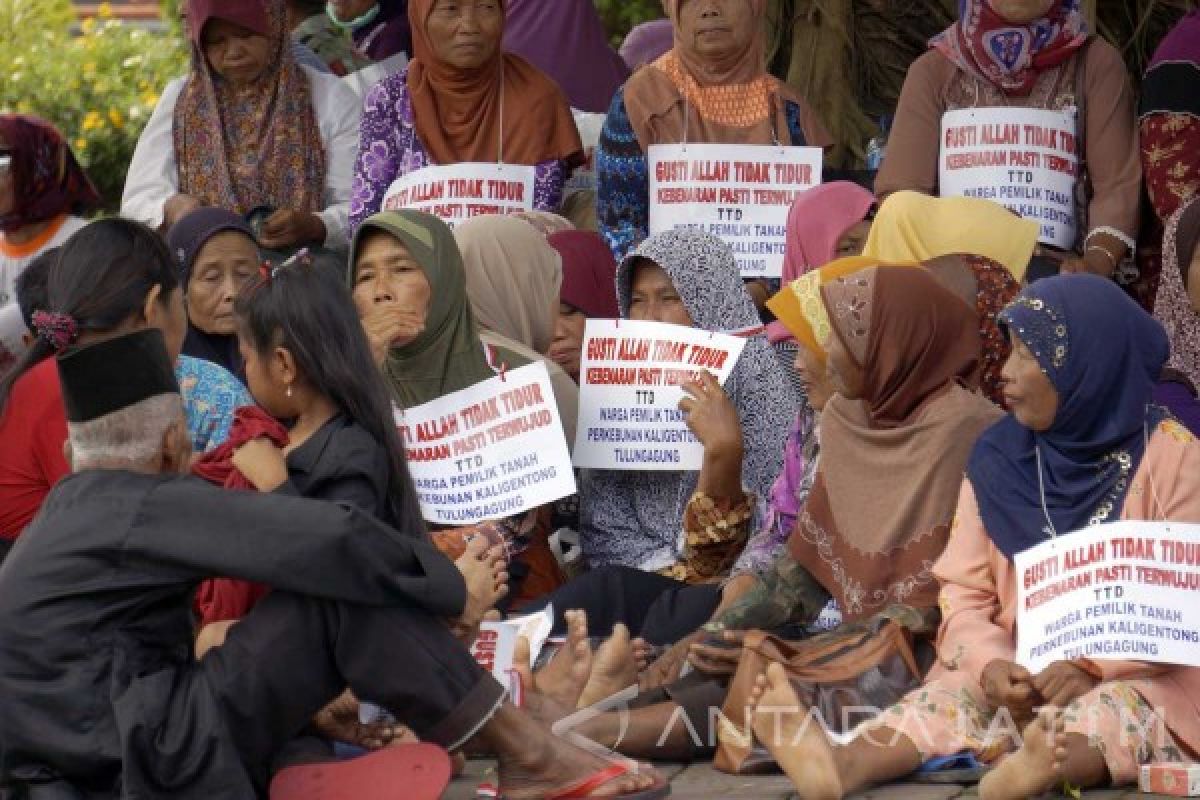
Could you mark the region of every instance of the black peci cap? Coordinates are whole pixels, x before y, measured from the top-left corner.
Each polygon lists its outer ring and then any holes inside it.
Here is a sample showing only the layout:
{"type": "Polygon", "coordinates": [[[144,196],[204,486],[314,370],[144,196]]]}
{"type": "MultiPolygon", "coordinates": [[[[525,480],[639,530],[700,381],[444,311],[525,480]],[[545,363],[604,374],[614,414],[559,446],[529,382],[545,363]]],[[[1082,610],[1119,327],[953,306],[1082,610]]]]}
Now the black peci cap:
{"type": "Polygon", "coordinates": [[[67,420],[71,422],[86,422],[126,408],[148,398],[163,394],[179,394],[179,388],[161,331],[154,329],[147,329],[81,347],[73,347],[58,354],[57,362],[67,420]]]}

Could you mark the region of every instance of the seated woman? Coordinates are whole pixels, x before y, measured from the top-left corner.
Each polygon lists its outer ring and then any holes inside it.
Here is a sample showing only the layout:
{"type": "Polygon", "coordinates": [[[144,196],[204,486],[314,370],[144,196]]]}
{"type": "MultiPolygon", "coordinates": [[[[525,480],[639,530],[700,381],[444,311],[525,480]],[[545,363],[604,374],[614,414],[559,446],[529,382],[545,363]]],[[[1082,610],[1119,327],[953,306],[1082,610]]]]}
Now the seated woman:
{"type": "Polygon", "coordinates": [[[551,79],[520,57],[502,51],[505,22],[504,1],[409,0],[408,14],[413,36],[414,58],[405,70],[383,80],[369,91],[365,100],[351,212],[351,229],[381,210],[385,194],[396,179],[428,166],[472,162],[536,166],[533,207],[554,212],[562,201],[563,187],[572,170],[583,161],[583,148],[565,97],[551,79]]]}
{"type": "MultiPolygon", "coordinates": [[[[832,142],[805,101],[790,88],[767,72],[764,36],[765,0],[750,0],[746,2],[699,3],[670,0],[663,4],[674,26],[674,49],[633,75],[613,99],[596,154],[599,227],[619,263],[649,232],[649,178],[647,152],[652,145],[690,143],[825,146],[832,142]]],[[[766,301],[766,289],[753,283],[759,304],[766,301]]]]}
{"type": "Polygon", "coordinates": [[[63,244],[56,262],[50,266],[45,299],[33,317],[39,338],[0,382],[0,537],[11,542],[25,529],[56,482],[71,472],[62,452],[68,430],[54,353],[70,346],[97,341],[115,334],[151,327],[162,329],[170,356],[175,362],[194,452],[201,453],[223,442],[231,426],[235,406],[252,404],[253,400],[233,375],[215,364],[180,355],[187,324],[182,294],[171,256],[159,236],[136,222],[108,218],[89,224],[63,244]]]}
{"type": "Polygon", "coordinates": [[[191,74],[168,85],[139,141],[128,172],[121,208],[122,215],[167,231],[187,213],[203,206],[214,206],[245,216],[262,217],[257,242],[266,250],[285,252],[308,246],[344,250],[360,105],[356,94],[337,77],[297,65],[291,54],[283,0],[250,0],[234,3],[187,0],[187,21],[192,50],[191,74]]]}
{"type": "Polygon", "coordinates": [[[463,260],[468,297],[473,314],[480,327],[482,341],[517,354],[527,363],[541,361],[547,366],[569,448],[573,447],[578,413],[578,388],[573,379],[556,363],[547,356],[552,342],[562,274],[559,256],[543,235],[528,223],[516,217],[480,216],[459,225],[453,232],[463,260]]]}
{"type": "MultiPolygon", "coordinates": [[[[381,367],[395,405],[410,409],[496,376],[495,369],[513,369],[529,363],[523,356],[500,345],[492,347],[494,358],[490,361],[469,303],[462,257],[449,226],[430,214],[411,210],[379,213],[365,222],[356,232],[348,275],[353,297],[376,363],[381,367]]],[[[441,549],[454,559],[462,555],[468,539],[480,532],[503,540],[508,548],[511,583],[507,603],[520,604],[555,589],[563,580],[547,544],[549,514],[535,509],[520,515],[465,528],[449,528],[432,534],[441,549]]]]}
{"type": "MultiPolygon", "coordinates": [[[[733,253],[728,246],[710,234],[691,229],[678,229],[649,237],[620,265],[616,282],[621,318],[671,323],[711,331],[737,330],[757,325],[759,316],[742,285],[733,253]]],[[[585,470],[581,482],[581,544],[589,566],[622,566],[686,578],[690,573],[682,547],[686,508],[692,505],[700,476],[696,472],[585,470]]],[[[740,426],[740,437],[705,447],[705,461],[739,465],[746,498],[765,498],[780,468],[788,429],[801,403],[764,338],[750,338],[724,387],[740,426]]],[[[702,519],[725,514],[738,518],[750,512],[745,502],[701,515],[702,519]]]]}
{"type": "Polygon", "coordinates": [[[260,275],[260,256],[251,228],[243,218],[227,210],[208,207],[192,211],[172,227],[167,237],[167,246],[176,258],[188,316],[188,329],[182,353],[213,362],[238,375],[244,372],[239,350],[233,303],[242,290],[260,275]]]}
{"type": "Polygon", "coordinates": [[[39,253],[59,245],[87,223],[80,215],[100,205],[99,195],[62,136],[52,125],[38,117],[14,114],[0,114],[0,374],[9,367],[23,350],[23,338],[27,331],[15,303],[15,289],[18,276],[39,253]]]}
{"type": "Polygon", "coordinates": [[[1116,519],[1200,522],[1200,495],[1193,483],[1200,470],[1200,444],[1151,402],[1154,385],[1169,354],[1163,329],[1110,281],[1094,276],[1061,276],[1034,283],[1003,315],[1015,345],[1004,374],[1012,413],[985,433],[971,454],[958,502],[954,535],[934,570],[941,585],[942,626],[938,644],[939,660],[924,686],[872,722],[845,746],[833,746],[816,725],[795,739],[796,724],[807,717],[781,670],[770,669],[761,684],[760,704],[799,710],[799,714],[755,716],[755,730],[806,798],[838,798],[869,785],[902,777],[930,758],[967,751],[988,762],[1005,754],[1013,732],[1008,722],[989,727],[1002,710],[1010,720],[1030,720],[1035,706],[1047,705],[1049,713],[1026,726],[1020,749],[1004,758],[979,787],[984,800],[1034,797],[1064,783],[1084,789],[1135,783],[1140,763],[1193,759],[1200,742],[1200,669],[1125,661],[1082,659],[1056,662],[1035,676],[1015,664],[1017,583],[1012,557],[1044,540],[1046,531],[1064,533],[1116,519]]]}
{"type": "Polygon", "coordinates": [[[1197,391],[1200,387],[1200,247],[1200,199],[1192,197],[1169,219],[1163,242],[1163,266],[1153,315],[1164,326],[1170,341],[1170,353],[1164,373],[1154,393],[1155,402],[1167,407],[1194,435],[1200,435],[1200,402],[1197,398],[1197,391]]]}
{"type": "Polygon", "coordinates": [[[959,21],[931,42],[931,49],[909,67],[875,189],[881,199],[902,190],[939,194],[939,155],[944,114],[970,108],[1006,108],[1018,116],[1021,109],[1068,111],[1083,117],[1076,122],[1077,140],[1082,143],[1080,180],[1089,180],[1093,191],[1085,207],[1076,207],[1076,240],[1060,251],[1062,271],[1112,275],[1134,248],[1138,231],[1141,172],[1138,153],[1133,87],[1119,51],[1103,39],[1087,34],[1079,0],[962,0],[959,21]]]}
{"type": "Polygon", "coordinates": [[[560,256],[562,268],[562,285],[560,291],[557,320],[548,356],[578,383],[585,326],[587,319],[615,319],[620,315],[616,299],[616,266],[611,252],[598,234],[587,231],[565,231],[549,235],[547,241],[560,256]]]}

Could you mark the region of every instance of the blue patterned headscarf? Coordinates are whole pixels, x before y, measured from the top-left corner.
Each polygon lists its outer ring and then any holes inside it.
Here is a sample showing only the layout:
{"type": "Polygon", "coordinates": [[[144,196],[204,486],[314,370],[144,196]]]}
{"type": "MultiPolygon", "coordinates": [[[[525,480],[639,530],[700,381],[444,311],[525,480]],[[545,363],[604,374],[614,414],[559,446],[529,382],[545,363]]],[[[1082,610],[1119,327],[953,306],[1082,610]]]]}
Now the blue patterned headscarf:
{"type": "Polygon", "coordinates": [[[1026,345],[1058,393],[1058,412],[1049,430],[1034,433],[1009,415],[983,434],[969,459],[967,475],[975,491],[984,525],[997,548],[1010,558],[1055,534],[1065,534],[1089,525],[1118,520],[1128,488],[1141,460],[1149,434],[1168,413],[1150,405],[1152,392],[1168,356],[1169,344],[1163,328],[1111,281],[1091,274],[1047,278],[1027,287],[1000,316],[1010,335],[1026,345]],[[1039,489],[1039,451],[1045,490],[1045,511],[1039,489]]]}

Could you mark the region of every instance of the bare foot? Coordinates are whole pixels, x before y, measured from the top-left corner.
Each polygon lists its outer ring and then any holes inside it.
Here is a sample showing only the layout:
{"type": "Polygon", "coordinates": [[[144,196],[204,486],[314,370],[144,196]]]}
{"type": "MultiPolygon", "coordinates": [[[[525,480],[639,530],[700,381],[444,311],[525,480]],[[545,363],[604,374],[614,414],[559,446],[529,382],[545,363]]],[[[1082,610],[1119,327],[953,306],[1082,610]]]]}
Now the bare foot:
{"type": "Polygon", "coordinates": [[[632,639],[632,644],[633,656],[639,672],[648,668],[666,649],[652,644],[640,637],[632,639]]]}
{"type": "Polygon", "coordinates": [[[1021,749],[1005,758],[983,778],[979,786],[980,800],[1022,800],[1040,795],[1056,787],[1064,778],[1067,754],[1067,741],[1061,709],[1046,708],[1041,710],[1038,717],[1024,729],[1021,749]]]}
{"type": "Polygon", "coordinates": [[[477,635],[480,623],[484,617],[507,592],[508,575],[506,571],[506,564],[503,545],[490,546],[485,537],[479,536],[469,540],[464,553],[455,563],[462,574],[467,587],[467,601],[462,615],[454,621],[453,628],[455,635],[470,647],[477,635]]]}
{"type": "Polygon", "coordinates": [[[519,636],[514,655],[514,668],[521,677],[523,686],[527,693],[541,695],[549,699],[555,709],[567,709],[567,713],[575,709],[592,671],[593,656],[588,638],[587,614],[579,609],[564,612],[567,629],[567,640],[544,667],[534,674],[531,669],[529,640],[519,636]]]}
{"type": "Polygon", "coordinates": [[[801,800],[839,800],[844,796],[833,747],[818,719],[800,702],[781,664],[771,663],[764,675],[759,676],[749,701],[753,709],[750,719],[754,735],[771,753],[794,784],[801,800]]]}
{"type": "Polygon", "coordinates": [[[584,689],[577,702],[577,707],[582,708],[590,706],[638,683],[638,668],[633,653],[629,630],[623,623],[614,626],[612,635],[597,648],[592,665],[591,674],[584,689]]]}

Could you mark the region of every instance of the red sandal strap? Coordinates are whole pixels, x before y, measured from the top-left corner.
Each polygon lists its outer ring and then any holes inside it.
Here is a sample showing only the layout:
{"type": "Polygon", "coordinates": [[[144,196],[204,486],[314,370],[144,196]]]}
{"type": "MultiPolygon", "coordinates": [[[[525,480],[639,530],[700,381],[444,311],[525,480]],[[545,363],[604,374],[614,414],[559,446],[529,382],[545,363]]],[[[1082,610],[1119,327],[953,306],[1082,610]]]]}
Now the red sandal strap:
{"type": "Polygon", "coordinates": [[[596,772],[578,783],[550,796],[547,800],[581,800],[590,796],[592,792],[611,781],[629,774],[630,769],[625,765],[620,763],[614,763],[609,766],[596,772]]]}

